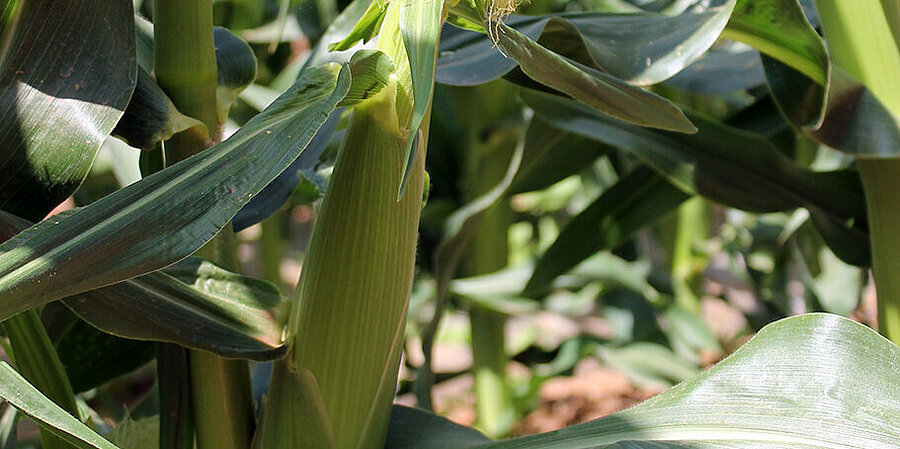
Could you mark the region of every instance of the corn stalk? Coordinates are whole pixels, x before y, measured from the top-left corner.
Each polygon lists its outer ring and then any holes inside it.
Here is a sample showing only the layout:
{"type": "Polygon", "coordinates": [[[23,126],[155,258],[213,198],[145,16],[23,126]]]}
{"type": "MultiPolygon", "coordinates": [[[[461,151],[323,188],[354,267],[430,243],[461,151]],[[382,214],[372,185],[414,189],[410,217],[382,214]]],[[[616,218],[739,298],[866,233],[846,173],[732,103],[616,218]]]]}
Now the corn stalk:
{"type": "MultiPolygon", "coordinates": [[[[885,15],[891,1],[867,0],[842,1],[838,0],[817,0],[816,4],[827,42],[829,52],[834,63],[864,83],[895,117],[900,116],[900,53],[894,35],[898,31],[885,15]]],[[[900,159],[871,159],[860,157],[857,161],[866,194],[874,274],[878,297],[878,313],[879,331],[896,343],[900,343],[900,159]]]]}

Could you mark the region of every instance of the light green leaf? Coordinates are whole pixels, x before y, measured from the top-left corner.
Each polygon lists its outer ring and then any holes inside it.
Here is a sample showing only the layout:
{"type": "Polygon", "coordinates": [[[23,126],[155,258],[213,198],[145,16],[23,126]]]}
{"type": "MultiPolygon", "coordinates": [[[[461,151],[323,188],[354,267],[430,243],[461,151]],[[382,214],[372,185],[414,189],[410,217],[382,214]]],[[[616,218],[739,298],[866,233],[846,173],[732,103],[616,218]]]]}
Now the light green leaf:
{"type": "Polygon", "coordinates": [[[399,191],[400,197],[404,193],[416,154],[417,145],[414,144],[419,135],[419,128],[429,109],[433,93],[438,47],[441,31],[441,17],[443,0],[399,0],[402,1],[400,15],[400,31],[407,54],[411,71],[414,107],[407,140],[407,151],[403,166],[403,176],[399,191]]]}
{"type": "Polygon", "coordinates": [[[341,42],[330,43],[327,47],[328,51],[343,51],[348,50],[354,46],[357,42],[362,41],[366,43],[376,35],[386,13],[386,6],[380,0],[375,0],[370,2],[368,7],[349,33],[341,42]]]}
{"type": "Polygon", "coordinates": [[[136,80],[136,67],[132,2],[113,0],[94,1],[80,0],[58,2],[50,0],[4,2],[0,27],[0,108],[3,112],[0,122],[0,205],[1,209],[37,222],[76,190],[86,176],[101,145],[124,112],[136,80]]]}
{"type": "Polygon", "coordinates": [[[241,208],[294,160],[350,88],[350,71],[345,67],[337,74],[333,68],[310,69],[284,94],[264,112],[255,117],[225,142],[118,191],[86,207],[46,220],[19,234],[0,246],[0,294],[4,299],[0,309],[0,320],[35,306],[151,272],[184,258],[214,236],[241,208]]]}
{"type": "Polygon", "coordinates": [[[867,327],[836,315],[813,314],[788,318],[767,326],[752,340],[728,358],[694,378],[652,398],[633,408],[590,422],[548,433],[477,446],[484,449],[693,448],[743,449],[748,448],[822,449],[827,448],[891,449],[900,441],[900,388],[896,381],[900,365],[900,349],[867,327]]]}
{"type": "Polygon", "coordinates": [[[376,95],[389,83],[395,68],[392,60],[388,55],[378,50],[359,50],[352,56],[350,63],[350,69],[353,81],[350,89],[344,98],[338,106],[352,106],[376,95]]]}
{"type": "Polygon", "coordinates": [[[0,362],[0,396],[22,412],[36,421],[44,428],[80,448],[85,449],[118,449],[117,447],[97,434],[86,425],[49,400],[23,378],[11,367],[5,362],[0,362]]]}
{"type": "Polygon", "coordinates": [[[648,167],[641,167],[629,174],[601,195],[589,206],[566,225],[557,239],[538,261],[533,274],[523,292],[531,297],[546,294],[554,279],[601,250],[610,250],[626,242],[639,230],[653,223],[691,197],[648,167]]]}
{"type": "Polygon", "coordinates": [[[612,76],[584,66],[578,65],[543,47],[528,37],[505,25],[499,24],[499,30],[497,34],[498,44],[510,57],[518,61],[524,73],[536,81],[562,92],[598,110],[624,121],[638,125],[686,133],[693,133],[698,131],[676,106],[658,95],[630,85],[612,76]]]}
{"type": "Polygon", "coordinates": [[[824,45],[811,26],[797,0],[739,0],[723,33],[724,37],[746,43],[798,70],[813,80],[824,85],[829,78],[828,67],[828,55],[824,45]]]}

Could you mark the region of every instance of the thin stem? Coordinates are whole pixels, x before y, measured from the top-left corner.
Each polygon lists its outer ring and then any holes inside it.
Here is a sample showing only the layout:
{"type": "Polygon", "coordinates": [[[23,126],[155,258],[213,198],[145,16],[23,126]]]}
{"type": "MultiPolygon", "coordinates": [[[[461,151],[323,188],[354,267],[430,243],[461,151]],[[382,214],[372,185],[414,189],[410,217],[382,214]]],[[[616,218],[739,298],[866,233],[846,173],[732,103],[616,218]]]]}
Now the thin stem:
{"type": "Polygon", "coordinates": [[[207,352],[194,350],[188,353],[190,371],[193,417],[197,433],[197,449],[249,449],[253,434],[254,421],[249,372],[247,362],[240,360],[229,360],[207,352]]]}
{"type": "MultiPolygon", "coordinates": [[[[212,1],[208,0],[155,0],[154,18],[155,60],[155,72],[159,83],[182,113],[197,118],[207,126],[209,139],[201,142],[184,133],[178,134],[165,143],[165,159],[168,164],[173,164],[203,150],[216,139],[218,128],[216,95],[217,71],[213,33],[212,1]]],[[[191,401],[198,449],[249,449],[254,425],[254,419],[248,365],[246,361],[225,359],[202,351],[189,351],[188,358],[190,369],[191,401]]],[[[234,236],[229,226],[201,251],[212,256],[213,261],[227,268],[234,269],[234,236]]]]}
{"type": "Polygon", "coordinates": [[[672,276],[674,285],[676,305],[685,310],[696,313],[700,313],[700,301],[697,291],[698,272],[693,247],[695,243],[705,240],[708,236],[708,210],[706,202],[699,196],[684,203],[678,210],[677,226],[672,258],[672,276]]]}
{"type": "MultiPolygon", "coordinates": [[[[520,107],[515,103],[516,91],[510,84],[500,81],[483,86],[455,90],[457,105],[466,133],[464,150],[466,161],[463,185],[468,198],[472,200],[493,189],[504,177],[520,134],[508,131],[510,126],[518,126],[521,119],[520,107]]],[[[477,427],[492,437],[502,437],[509,433],[515,423],[516,411],[511,390],[506,381],[506,370],[509,360],[505,350],[505,315],[473,304],[469,311],[476,399],[477,427]]],[[[474,233],[468,246],[464,265],[468,275],[487,274],[504,268],[508,262],[508,229],[512,222],[512,211],[508,201],[501,200],[487,211],[474,233]]]]}
{"type": "MultiPolygon", "coordinates": [[[[816,4],[833,62],[864,83],[892,114],[900,115],[900,52],[879,0],[817,0],[816,4]]],[[[866,196],[874,274],[878,297],[879,332],[900,345],[900,245],[900,159],[867,160],[861,158],[857,161],[866,196]]]]}
{"type": "MultiPolygon", "coordinates": [[[[218,130],[216,94],[217,80],[217,70],[213,32],[212,2],[208,0],[155,0],[154,18],[155,64],[154,71],[160,86],[169,96],[180,111],[203,122],[207,127],[210,140],[214,140],[218,130]]],[[[198,152],[207,146],[204,142],[197,142],[187,132],[175,136],[166,143],[167,161],[180,160],[198,152]]]]}

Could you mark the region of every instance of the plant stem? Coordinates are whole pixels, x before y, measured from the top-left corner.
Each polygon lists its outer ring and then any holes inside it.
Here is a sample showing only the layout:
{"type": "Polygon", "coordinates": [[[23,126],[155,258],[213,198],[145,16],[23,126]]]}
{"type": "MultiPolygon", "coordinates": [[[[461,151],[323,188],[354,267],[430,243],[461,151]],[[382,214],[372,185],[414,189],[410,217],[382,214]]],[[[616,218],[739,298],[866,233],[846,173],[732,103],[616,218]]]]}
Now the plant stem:
{"type": "MultiPolygon", "coordinates": [[[[900,52],[879,0],[817,0],[816,4],[833,62],[864,83],[889,111],[900,117],[900,56],[900,52]]],[[[869,159],[859,158],[857,162],[866,195],[874,276],[878,294],[879,332],[900,345],[900,244],[900,163],[899,159],[869,159]]]]}
{"type": "MultiPolygon", "coordinates": [[[[209,140],[214,140],[218,130],[216,93],[217,83],[217,69],[213,33],[212,0],[155,0],[154,17],[155,65],[154,69],[159,85],[169,96],[180,111],[203,122],[207,127],[209,140]]],[[[208,145],[204,142],[197,142],[187,133],[181,133],[166,142],[167,161],[181,160],[204,149],[208,145]]]]}
{"type": "Polygon", "coordinates": [[[249,448],[255,426],[248,366],[246,361],[226,359],[204,351],[193,350],[188,352],[191,384],[191,401],[197,436],[197,448],[204,449],[249,448]]]}
{"type": "MultiPolygon", "coordinates": [[[[454,97],[463,127],[467,132],[465,136],[465,167],[463,187],[470,201],[492,190],[504,177],[520,135],[516,132],[509,132],[509,128],[521,126],[521,108],[515,103],[516,91],[509,83],[499,81],[482,86],[454,90],[454,97]]],[[[511,390],[506,381],[506,370],[509,360],[505,351],[505,329],[506,315],[472,304],[469,311],[476,400],[477,427],[491,437],[501,437],[507,435],[515,424],[516,412],[511,390]]],[[[512,222],[512,211],[508,201],[501,200],[486,212],[471,238],[464,263],[467,274],[478,275],[490,273],[504,268],[508,262],[508,229],[512,222]]]]}
{"type": "Polygon", "coordinates": [[[675,293],[675,304],[682,309],[695,313],[700,313],[700,301],[696,291],[697,271],[693,249],[695,243],[705,240],[708,236],[708,212],[707,203],[700,197],[696,197],[687,201],[678,209],[676,233],[672,257],[672,275],[675,293]]]}
{"type": "Polygon", "coordinates": [[[186,449],[194,449],[194,431],[191,413],[190,390],[184,379],[190,379],[187,350],[183,347],[169,343],[157,343],[157,370],[158,376],[160,416],[159,443],[159,448],[186,449]]]}
{"type": "MultiPolygon", "coordinates": [[[[59,406],[75,417],[79,417],[78,407],[73,390],[57,353],[36,311],[32,309],[14,316],[3,323],[10,341],[10,346],[13,351],[12,358],[16,368],[25,378],[59,406]]],[[[70,449],[76,447],[41,427],[41,440],[45,449],[70,449]]]]}
{"type": "MultiPolygon", "coordinates": [[[[182,113],[196,118],[206,124],[210,139],[201,143],[185,132],[175,136],[165,143],[167,163],[173,164],[205,149],[216,138],[218,127],[216,95],[217,70],[213,32],[212,2],[208,0],[156,0],[154,12],[155,72],[159,83],[182,113]]],[[[225,359],[202,351],[189,351],[192,416],[197,435],[198,449],[249,449],[252,437],[254,419],[248,366],[246,361],[225,359]]],[[[234,269],[233,232],[229,228],[221,232],[204,250],[211,254],[214,261],[228,269],[234,269]]]]}

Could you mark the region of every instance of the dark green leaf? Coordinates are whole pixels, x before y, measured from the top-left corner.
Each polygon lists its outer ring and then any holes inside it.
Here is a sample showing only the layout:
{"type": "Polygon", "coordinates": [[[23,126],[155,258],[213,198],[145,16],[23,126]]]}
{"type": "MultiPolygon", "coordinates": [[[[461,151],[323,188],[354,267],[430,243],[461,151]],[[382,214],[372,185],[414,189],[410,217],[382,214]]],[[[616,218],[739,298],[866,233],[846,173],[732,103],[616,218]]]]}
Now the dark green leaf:
{"type": "Polygon", "coordinates": [[[557,128],[536,116],[530,122],[525,139],[525,147],[522,165],[510,190],[512,194],[544,189],[584,169],[600,156],[607,152],[609,148],[581,136],[568,133],[557,128]]]}
{"type": "Polygon", "coordinates": [[[135,84],[136,71],[132,3],[112,0],[97,1],[77,0],[69,1],[35,0],[31,1],[6,2],[0,47],[0,107],[4,112],[0,122],[0,197],[0,208],[33,221],[40,220],[79,186],[87,174],[103,140],[107,137],[124,111],[135,84]]]}
{"type": "Polygon", "coordinates": [[[446,419],[423,410],[395,405],[392,410],[390,422],[385,449],[443,449],[451,447],[458,449],[471,448],[491,441],[476,430],[453,423],[446,419]]]}
{"type": "Polygon", "coordinates": [[[694,133],[696,129],[677,107],[663,98],[647,91],[630,85],[610,75],[582,66],[577,66],[561,56],[543,47],[526,36],[501,23],[497,36],[499,46],[512,58],[519,62],[521,68],[532,79],[562,92],[594,108],[619,119],[639,125],[687,133],[694,133]]]}
{"type": "Polygon", "coordinates": [[[772,95],[779,107],[797,128],[802,129],[824,144],[850,154],[866,157],[896,157],[900,152],[900,119],[887,110],[869,90],[850,75],[831,65],[823,41],[806,19],[802,10],[795,0],[740,0],[724,35],[751,45],[764,52],[763,63],[772,95]]]}
{"type": "Polygon", "coordinates": [[[349,89],[350,81],[349,70],[345,67],[339,75],[331,68],[310,69],[266,111],[256,116],[227,141],[105,197],[87,207],[51,218],[19,234],[0,246],[0,294],[4,297],[0,318],[4,318],[31,307],[151,272],[184,258],[210,239],[256,194],[294,160],[349,89]]]}
{"type": "MultiPolygon", "coordinates": [[[[139,340],[166,341],[227,356],[264,360],[280,356],[284,352],[282,334],[286,318],[286,305],[276,287],[267,282],[230,273],[206,261],[190,258],[157,272],[66,298],[61,302],[93,326],[115,336],[139,340]]],[[[116,343],[114,338],[104,339],[91,333],[66,336],[70,332],[80,333],[80,323],[64,312],[57,313],[49,306],[45,308],[44,319],[49,320],[52,337],[58,346],[63,344],[60,339],[67,339],[69,345],[107,344],[118,347],[129,346],[137,352],[139,347],[146,352],[146,346],[136,343],[116,343]]],[[[30,224],[26,221],[0,211],[0,239],[20,231],[30,224]]],[[[77,360],[82,354],[70,354],[75,364],[88,365],[77,360]]],[[[93,374],[103,377],[102,369],[92,366],[93,374]]],[[[106,351],[91,356],[110,357],[106,351]]],[[[128,369],[109,366],[109,371],[128,369]]],[[[133,369],[139,360],[128,365],[133,369]]]]}
{"type": "Polygon", "coordinates": [[[99,386],[119,376],[129,373],[152,361],[156,353],[154,343],[121,338],[102,332],[84,321],[78,319],[54,343],[74,392],[83,392],[99,386]]]}
{"type": "Polygon", "coordinates": [[[858,177],[848,172],[813,172],[800,167],[788,159],[767,140],[756,134],[746,132],[717,123],[698,114],[688,112],[691,119],[701,131],[691,135],[635,127],[610,118],[574,101],[543,93],[526,91],[521,96],[540,116],[565,130],[585,135],[634,154],[686,191],[695,192],[732,207],[758,212],[783,211],[805,206],[818,207],[838,217],[855,218],[865,222],[864,198],[858,177]]]}
{"type": "Polygon", "coordinates": [[[570,221],[550,248],[541,256],[525,289],[525,294],[531,296],[545,294],[555,278],[571,269],[598,251],[612,249],[624,243],[642,228],[651,224],[673,210],[690,196],[647,167],[641,167],[628,175],[606,191],[586,209],[570,221]]]}
{"type": "Polygon", "coordinates": [[[62,302],[87,322],[108,333],[125,338],[171,342],[192,348],[205,350],[225,356],[264,360],[275,358],[283,354],[282,332],[286,321],[285,304],[276,287],[264,281],[245,277],[225,271],[208,262],[195,259],[187,259],[167,269],[66,299],[62,302]]]}
{"type": "MultiPolygon", "coordinates": [[[[734,5],[734,0],[716,2],[717,6],[698,12],[689,12],[675,17],[656,14],[573,13],[542,16],[510,16],[506,24],[551,50],[632,84],[643,85],[658,83],[674,75],[697,59],[713,44],[724,27],[734,5]]],[[[455,85],[470,85],[481,84],[503,76],[516,66],[517,62],[499,53],[486,35],[445,26],[438,69],[438,82],[455,85]]]]}
{"type": "Polygon", "coordinates": [[[607,448],[715,448],[726,449],[767,448],[815,449],[840,447],[882,449],[894,448],[900,437],[900,387],[895,381],[900,361],[900,349],[865,326],[835,315],[813,314],[789,318],[767,326],[752,340],[734,354],[700,375],[632,408],[607,417],[554,432],[482,445],[483,449],[529,449],[544,448],[567,449],[607,448]]]}

